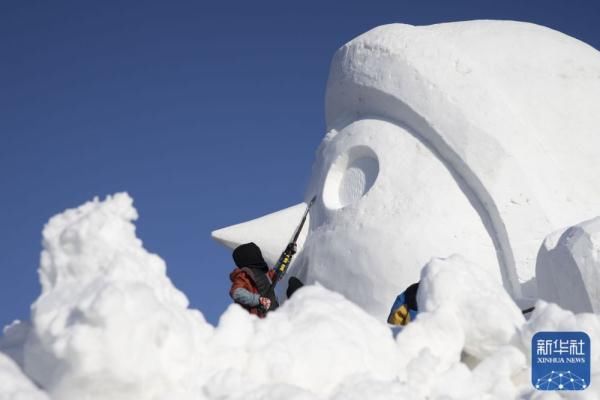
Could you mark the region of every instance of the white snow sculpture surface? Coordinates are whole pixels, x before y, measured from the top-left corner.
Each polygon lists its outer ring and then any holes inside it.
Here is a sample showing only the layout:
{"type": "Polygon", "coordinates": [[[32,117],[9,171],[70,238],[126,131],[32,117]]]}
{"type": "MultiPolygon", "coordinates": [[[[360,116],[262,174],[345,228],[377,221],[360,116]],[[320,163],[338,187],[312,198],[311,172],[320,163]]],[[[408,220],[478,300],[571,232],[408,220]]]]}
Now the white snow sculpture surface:
{"type": "Polygon", "coordinates": [[[584,312],[600,313],[600,217],[596,218],[557,232],[549,236],[544,242],[539,252],[536,270],[539,298],[558,304],[563,308],[579,313],[584,312]]]}
{"type": "Polygon", "coordinates": [[[339,209],[354,203],[364,196],[373,185],[379,172],[379,163],[378,158],[374,151],[369,147],[365,146],[356,146],[341,154],[333,161],[326,177],[322,196],[323,202],[328,208],[335,209],[339,209]]]}
{"type": "Polygon", "coordinates": [[[309,282],[319,281],[327,287],[340,292],[377,316],[384,316],[395,295],[418,278],[420,268],[433,256],[445,257],[459,252],[496,275],[513,298],[535,297],[534,266],[539,245],[548,233],[598,214],[600,199],[599,171],[600,125],[600,53],[586,44],[551,29],[527,23],[504,21],[470,21],[419,27],[397,24],[378,27],[349,42],[334,55],[326,93],[327,134],[318,150],[306,198],[320,194],[311,216],[310,232],[292,271],[309,282]]]}
{"type": "MultiPolygon", "coordinates": [[[[212,232],[212,238],[232,249],[242,244],[249,242],[255,242],[262,250],[263,256],[267,263],[274,265],[278,260],[282,251],[286,246],[294,233],[295,229],[306,209],[306,204],[301,203],[296,205],[274,213],[243,223],[218,230],[212,232]]],[[[310,220],[310,215],[308,215],[305,225],[298,239],[298,245],[301,247],[305,240],[310,220]]]]}

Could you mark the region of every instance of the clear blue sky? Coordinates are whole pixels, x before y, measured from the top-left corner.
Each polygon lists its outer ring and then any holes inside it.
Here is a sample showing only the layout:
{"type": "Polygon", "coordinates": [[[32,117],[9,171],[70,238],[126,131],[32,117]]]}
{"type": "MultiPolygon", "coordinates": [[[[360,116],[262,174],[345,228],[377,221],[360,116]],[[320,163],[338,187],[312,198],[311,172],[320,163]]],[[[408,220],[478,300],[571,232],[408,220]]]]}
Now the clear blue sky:
{"type": "Polygon", "coordinates": [[[508,19],[528,21],[552,27],[600,48],[600,1],[302,1],[222,1],[211,5],[206,1],[52,1],[2,0],[0,8],[0,325],[28,317],[30,305],[40,292],[37,277],[42,227],[50,216],[95,197],[122,191],[130,192],[140,215],[137,230],[147,249],[166,259],[171,280],[213,324],[228,304],[228,274],[232,267],[230,253],[210,240],[211,230],[269,213],[302,200],[314,153],[324,133],[324,91],[331,57],[337,48],[366,30],[382,24],[400,22],[418,25],[469,19],[508,19]]]}

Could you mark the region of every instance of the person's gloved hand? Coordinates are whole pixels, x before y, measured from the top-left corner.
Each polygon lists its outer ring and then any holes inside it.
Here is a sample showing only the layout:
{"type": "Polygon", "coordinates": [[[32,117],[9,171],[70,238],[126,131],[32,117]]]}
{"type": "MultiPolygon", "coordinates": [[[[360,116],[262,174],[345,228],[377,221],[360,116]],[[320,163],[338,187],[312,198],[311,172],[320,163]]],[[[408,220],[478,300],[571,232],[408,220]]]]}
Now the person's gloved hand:
{"type": "Polygon", "coordinates": [[[289,243],[286,249],[286,253],[287,252],[291,255],[292,255],[296,254],[297,250],[297,246],[296,243],[289,243]]]}
{"type": "Polygon", "coordinates": [[[260,297],[259,302],[262,307],[266,310],[267,310],[270,308],[271,304],[271,300],[265,297],[260,297]]]}

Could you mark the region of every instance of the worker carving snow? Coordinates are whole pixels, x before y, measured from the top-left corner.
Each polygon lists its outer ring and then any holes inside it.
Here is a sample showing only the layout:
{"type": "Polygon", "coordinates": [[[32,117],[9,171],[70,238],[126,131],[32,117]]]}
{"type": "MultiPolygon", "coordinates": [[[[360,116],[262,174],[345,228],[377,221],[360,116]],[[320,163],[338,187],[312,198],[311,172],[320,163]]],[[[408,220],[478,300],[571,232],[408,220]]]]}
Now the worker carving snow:
{"type": "Polygon", "coordinates": [[[231,272],[230,277],[232,284],[230,291],[230,295],[235,302],[245,308],[252,314],[262,317],[269,311],[276,309],[279,305],[277,298],[274,292],[269,290],[275,275],[275,270],[269,268],[264,260],[260,249],[256,244],[251,242],[238,246],[233,252],[233,258],[237,268],[231,272]]]}

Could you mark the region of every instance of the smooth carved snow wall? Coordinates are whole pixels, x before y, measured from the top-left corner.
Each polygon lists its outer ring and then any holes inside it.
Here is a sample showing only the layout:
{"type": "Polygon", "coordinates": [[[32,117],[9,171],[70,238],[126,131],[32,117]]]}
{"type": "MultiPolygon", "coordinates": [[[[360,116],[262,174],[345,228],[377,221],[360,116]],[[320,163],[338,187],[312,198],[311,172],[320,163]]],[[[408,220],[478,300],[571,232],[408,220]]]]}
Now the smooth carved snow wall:
{"type": "MultiPolygon", "coordinates": [[[[411,245],[405,247],[401,261],[392,256],[384,268],[377,266],[378,258],[369,258],[370,269],[404,269],[403,274],[376,270],[380,276],[394,280],[397,292],[415,280],[415,275],[407,270],[421,268],[419,253],[444,257],[450,252],[462,253],[479,264],[497,269],[504,285],[513,298],[536,297],[535,266],[537,253],[546,235],[556,230],[599,215],[600,199],[600,159],[596,154],[600,144],[600,113],[595,109],[600,102],[600,52],[586,44],[551,29],[531,24],[506,21],[471,21],[420,27],[397,24],[378,27],[356,38],[337,51],[332,62],[326,96],[327,135],[317,156],[307,197],[322,190],[319,169],[327,169],[330,161],[323,159],[336,136],[349,134],[354,124],[363,123],[362,136],[372,141],[387,141],[378,126],[365,121],[380,120],[396,126],[398,134],[412,137],[423,146],[399,148],[385,144],[385,151],[405,160],[413,153],[428,149],[429,156],[438,160],[468,203],[470,212],[447,203],[444,216],[435,212],[452,191],[440,187],[436,194],[430,194],[431,202],[423,202],[420,195],[438,185],[431,177],[416,184],[385,170],[379,152],[380,172],[372,192],[380,182],[395,179],[388,192],[379,196],[393,197],[395,205],[420,202],[422,211],[415,209],[409,214],[401,209],[383,206],[369,214],[361,210],[361,202],[369,201],[369,193],[354,204],[355,210],[338,209],[339,217],[328,213],[324,219],[313,218],[306,248],[317,245],[310,240],[313,234],[350,220],[360,224],[381,213],[381,233],[395,243],[399,231],[413,230],[411,245]],[[477,225],[485,227],[486,244],[459,229],[473,230],[477,225]],[[449,227],[448,214],[458,215],[462,221],[449,227]],[[424,211],[439,222],[422,223],[424,211]],[[452,229],[463,243],[437,243],[452,240],[452,229]],[[435,229],[449,234],[436,237],[435,229]],[[404,212],[401,224],[395,213],[404,212]]],[[[413,165],[404,165],[403,173],[417,176],[424,173],[413,165]]],[[[333,237],[329,247],[351,252],[335,244],[333,237]]],[[[388,256],[395,251],[389,242],[388,256]]],[[[355,256],[353,265],[360,264],[355,256]]]]}
{"type": "Polygon", "coordinates": [[[379,119],[360,119],[338,131],[330,131],[319,152],[314,170],[320,172],[313,176],[314,191],[324,194],[311,211],[311,229],[294,268],[290,273],[298,275],[309,283],[318,282],[341,293],[382,318],[398,291],[398,283],[418,281],[420,268],[435,255],[446,257],[458,252],[476,261],[501,283],[502,279],[497,265],[494,246],[481,219],[451,172],[434,151],[407,130],[397,124],[379,119]]]}

